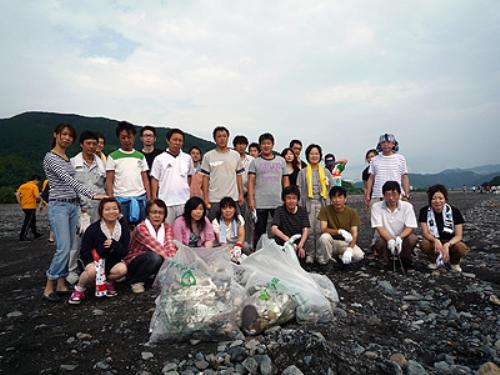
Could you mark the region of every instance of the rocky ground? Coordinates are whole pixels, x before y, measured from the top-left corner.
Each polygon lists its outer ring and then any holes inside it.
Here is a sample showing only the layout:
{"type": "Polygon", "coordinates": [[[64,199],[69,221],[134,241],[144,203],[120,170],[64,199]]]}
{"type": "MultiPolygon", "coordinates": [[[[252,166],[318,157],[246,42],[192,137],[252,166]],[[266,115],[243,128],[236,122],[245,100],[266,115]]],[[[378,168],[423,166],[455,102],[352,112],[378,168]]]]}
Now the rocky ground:
{"type": "MultiPolygon", "coordinates": [[[[2,258],[0,265],[0,372],[7,374],[54,374],[58,373],[133,374],[254,373],[317,374],[495,374],[495,364],[500,366],[500,317],[497,297],[500,297],[500,196],[454,193],[451,197],[452,203],[461,209],[466,218],[465,240],[472,248],[463,265],[464,272],[460,274],[427,271],[425,259],[418,252],[414,267],[406,277],[399,272],[387,272],[368,262],[347,267],[335,265],[308,268],[328,275],[338,288],[341,300],[336,310],[336,320],[328,325],[302,326],[295,323],[273,328],[257,337],[240,337],[228,342],[201,342],[169,343],[147,347],[149,322],[154,308],[155,291],[151,290],[140,296],[133,296],[125,282],[118,285],[119,296],[104,301],[91,298],[80,306],[71,306],[66,303],[46,304],[41,298],[44,275],[53,250],[44,237],[30,243],[17,241],[17,229],[22,220],[20,211],[14,206],[0,206],[0,246],[2,258]]],[[[360,244],[366,249],[371,241],[368,219],[363,213],[360,244]]],[[[412,200],[417,209],[425,205],[425,195],[417,194],[412,200]]],[[[351,197],[351,205],[361,210],[360,197],[351,197]]],[[[39,226],[47,225],[42,215],[39,226]]]]}

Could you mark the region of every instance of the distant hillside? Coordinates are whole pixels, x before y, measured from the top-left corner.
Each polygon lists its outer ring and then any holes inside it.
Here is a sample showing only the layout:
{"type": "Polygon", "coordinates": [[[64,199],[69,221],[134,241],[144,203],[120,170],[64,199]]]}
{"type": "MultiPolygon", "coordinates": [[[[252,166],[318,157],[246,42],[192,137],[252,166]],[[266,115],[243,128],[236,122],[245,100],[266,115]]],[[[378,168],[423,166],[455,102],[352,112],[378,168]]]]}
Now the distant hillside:
{"type": "MultiPolygon", "coordinates": [[[[107,140],[105,150],[106,154],[118,147],[115,131],[118,121],[100,117],[88,117],[72,114],[64,114],[40,112],[27,112],[7,119],[0,119],[0,130],[4,141],[0,150],[0,187],[9,187],[9,197],[12,188],[17,186],[28,179],[30,175],[36,173],[43,176],[43,170],[41,164],[44,155],[50,148],[53,130],[56,125],[63,122],[72,124],[79,134],[84,130],[90,130],[102,132],[107,140]]],[[[195,145],[206,151],[214,147],[213,143],[187,133],[184,148],[186,150],[195,145]]],[[[158,135],[157,147],[161,148],[165,147],[165,136],[169,128],[156,127],[158,135]]],[[[71,156],[79,152],[78,139],[74,146],[68,151],[71,156]]],[[[141,149],[139,137],[136,137],[136,148],[141,149]]],[[[136,126],[139,134],[140,126],[136,126]]],[[[0,203],[2,200],[0,191],[0,203]]]]}
{"type": "MultiPolygon", "coordinates": [[[[434,174],[410,174],[410,182],[413,187],[418,188],[425,188],[434,184],[440,183],[450,188],[461,188],[464,184],[468,186],[476,185],[477,186],[482,184],[492,179],[496,176],[500,175],[500,164],[495,172],[490,172],[486,174],[473,172],[473,170],[482,170],[482,167],[472,168],[467,170],[461,169],[450,169],[434,174]]],[[[487,165],[488,169],[492,167],[487,165]]]]}

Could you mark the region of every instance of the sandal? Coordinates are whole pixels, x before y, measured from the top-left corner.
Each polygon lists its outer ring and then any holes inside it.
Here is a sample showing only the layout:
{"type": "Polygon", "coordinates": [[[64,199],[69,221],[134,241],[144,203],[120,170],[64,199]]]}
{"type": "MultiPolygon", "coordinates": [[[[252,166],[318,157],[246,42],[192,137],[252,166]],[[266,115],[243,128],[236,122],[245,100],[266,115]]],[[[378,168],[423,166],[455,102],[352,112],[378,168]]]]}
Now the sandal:
{"type": "Polygon", "coordinates": [[[42,295],[42,299],[49,302],[53,302],[52,303],[61,301],[61,299],[59,295],[56,292],[52,292],[47,295],[45,294],[42,295]]]}

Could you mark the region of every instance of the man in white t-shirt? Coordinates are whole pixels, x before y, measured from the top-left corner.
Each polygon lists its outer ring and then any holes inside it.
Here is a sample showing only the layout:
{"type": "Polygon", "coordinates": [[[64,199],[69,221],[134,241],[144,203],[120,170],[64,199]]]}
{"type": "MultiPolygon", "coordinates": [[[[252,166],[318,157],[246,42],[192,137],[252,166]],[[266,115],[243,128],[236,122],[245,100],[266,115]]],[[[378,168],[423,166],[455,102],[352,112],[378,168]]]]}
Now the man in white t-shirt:
{"type": "Polygon", "coordinates": [[[168,145],[167,150],[159,155],[154,159],[151,172],[152,198],[154,199],[158,198],[164,201],[167,207],[166,223],[172,225],[175,219],[183,214],[185,202],[190,198],[190,190],[191,176],[195,173],[193,163],[191,156],[182,151],[184,140],[184,132],[179,129],[170,129],[166,136],[166,141],[168,145]]]}
{"type": "Polygon", "coordinates": [[[379,263],[383,268],[389,264],[389,255],[399,255],[403,263],[407,266],[411,264],[412,251],[417,242],[417,238],[412,232],[418,227],[413,206],[408,202],[400,200],[401,192],[400,184],[396,181],[387,181],[382,188],[384,200],[373,204],[371,210],[371,225],[375,231],[375,242],[374,249],[378,255],[379,263]]]}
{"type": "Polygon", "coordinates": [[[393,134],[385,134],[380,136],[377,148],[379,155],[375,156],[370,162],[369,171],[368,169],[369,176],[366,184],[365,197],[365,207],[368,208],[371,200],[378,201],[383,198],[382,187],[386,181],[395,181],[399,183],[403,190],[405,199],[410,199],[410,185],[406,160],[404,156],[398,153],[399,145],[393,134]]]}
{"type": "Polygon", "coordinates": [[[115,197],[120,203],[122,213],[129,224],[136,224],[144,220],[146,201],[150,199],[150,187],[148,175],[148,166],[144,155],[140,152],[134,149],[136,130],[134,126],[127,122],[123,121],[118,124],[116,130],[116,134],[120,144],[120,149],[114,151],[108,156],[106,166],[106,194],[111,197],[115,197]]]}

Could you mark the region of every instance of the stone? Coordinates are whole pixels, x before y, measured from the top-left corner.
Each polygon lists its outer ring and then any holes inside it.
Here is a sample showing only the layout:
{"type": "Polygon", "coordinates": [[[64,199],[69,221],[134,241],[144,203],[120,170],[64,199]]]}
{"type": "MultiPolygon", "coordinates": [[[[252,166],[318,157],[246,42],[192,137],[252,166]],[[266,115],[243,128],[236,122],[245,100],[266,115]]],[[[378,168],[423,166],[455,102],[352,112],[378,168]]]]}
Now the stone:
{"type": "Polygon", "coordinates": [[[385,293],[390,294],[395,294],[396,292],[396,290],[392,287],[391,283],[385,280],[381,281],[379,281],[378,284],[384,291],[385,293]]]}
{"type": "Polygon", "coordinates": [[[154,354],[150,352],[141,352],[141,355],[142,359],[146,361],[152,359],[154,356],[154,354]]]}
{"type": "Polygon", "coordinates": [[[92,335],[85,333],[79,332],[76,334],[76,338],[83,341],[84,340],[90,340],[92,339],[92,335]]]}
{"type": "Polygon", "coordinates": [[[372,359],[373,360],[378,358],[378,354],[374,352],[370,351],[366,351],[365,353],[364,351],[364,355],[369,359],[372,359]]]}
{"type": "Polygon", "coordinates": [[[382,362],[377,364],[377,366],[381,369],[384,374],[389,375],[403,375],[403,372],[400,366],[396,363],[392,361],[386,360],[382,362]]]}
{"type": "Polygon", "coordinates": [[[400,366],[402,368],[406,365],[407,361],[405,357],[402,353],[395,353],[390,356],[390,361],[394,362],[400,366]]]}
{"type": "Polygon", "coordinates": [[[256,360],[252,357],[248,357],[241,363],[250,374],[257,374],[258,370],[258,364],[256,360]]]}
{"type": "Polygon", "coordinates": [[[240,346],[244,344],[244,341],[242,340],[237,340],[233,341],[230,345],[231,349],[233,347],[240,346]]]}
{"type": "Polygon", "coordinates": [[[260,342],[259,341],[255,339],[251,339],[251,340],[245,343],[245,348],[249,350],[255,350],[260,344],[260,342]]]}
{"type": "Polygon", "coordinates": [[[348,315],[346,311],[340,308],[336,307],[334,310],[334,315],[340,318],[344,319],[348,317],[348,315]]]}
{"type": "Polygon", "coordinates": [[[264,375],[272,375],[273,371],[273,367],[271,358],[266,354],[262,354],[264,355],[258,355],[254,357],[257,361],[259,365],[259,369],[261,374],[264,375]]]}
{"type": "Polygon", "coordinates": [[[230,359],[232,363],[238,362],[242,362],[247,356],[247,354],[244,348],[240,346],[235,346],[237,347],[231,347],[228,351],[229,356],[230,354],[230,359]]]}
{"type": "Polygon", "coordinates": [[[18,310],[11,312],[6,315],[8,319],[9,318],[13,318],[23,316],[23,313],[20,311],[16,311],[18,310]]]}
{"type": "Polygon", "coordinates": [[[424,375],[428,374],[428,373],[422,365],[418,362],[413,360],[409,360],[406,364],[405,369],[405,375],[424,375]]]}
{"type": "Polygon", "coordinates": [[[355,356],[360,356],[365,350],[366,349],[362,346],[358,344],[356,344],[352,349],[355,356]]]}
{"type": "Polygon", "coordinates": [[[298,368],[294,365],[289,365],[282,373],[282,375],[303,375],[303,372],[298,368]]]}
{"type": "Polygon", "coordinates": [[[100,316],[104,315],[105,312],[103,310],[99,309],[94,309],[92,312],[93,315],[96,316],[100,316]]]}
{"type": "Polygon", "coordinates": [[[203,360],[199,360],[195,362],[195,364],[196,368],[200,370],[204,370],[209,367],[209,363],[207,361],[203,360]]]}
{"type": "Polygon", "coordinates": [[[165,374],[169,372],[175,371],[177,368],[177,364],[175,363],[170,362],[170,363],[165,364],[163,368],[162,369],[162,374],[165,374]]]}
{"type": "Polygon", "coordinates": [[[450,366],[447,362],[443,361],[439,361],[441,362],[436,362],[433,367],[437,370],[438,370],[438,373],[445,373],[445,374],[450,372],[450,366]]]}
{"type": "Polygon", "coordinates": [[[104,361],[99,361],[94,365],[94,369],[101,370],[105,371],[106,370],[110,369],[111,367],[108,362],[104,361]]]}
{"type": "Polygon", "coordinates": [[[190,339],[189,342],[190,340],[190,344],[194,346],[201,342],[201,340],[195,339],[190,339]]]}
{"type": "Polygon", "coordinates": [[[78,365],[61,364],[59,368],[63,371],[67,371],[70,372],[75,370],[78,366],[78,365]]]}
{"type": "Polygon", "coordinates": [[[463,272],[460,274],[464,277],[471,278],[476,278],[476,275],[472,273],[463,272]]]}
{"type": "Polygon", "coordinates": [[[479,375],[500,375],[500,369],[495,363],[491,362],[485,362],[479,369],[479,375]]]}

